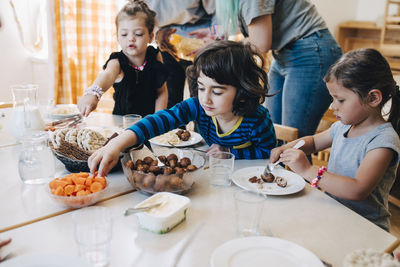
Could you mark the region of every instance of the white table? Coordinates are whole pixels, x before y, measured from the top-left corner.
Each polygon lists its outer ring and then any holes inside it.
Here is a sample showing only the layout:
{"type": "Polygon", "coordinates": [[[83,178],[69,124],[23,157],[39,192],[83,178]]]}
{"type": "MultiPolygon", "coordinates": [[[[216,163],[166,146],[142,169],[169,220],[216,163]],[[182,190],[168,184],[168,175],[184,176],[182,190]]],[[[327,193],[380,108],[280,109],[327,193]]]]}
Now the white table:
{"type": "MultiPolygon", "coordinates": [[[[0,167],[1,173],[0,200],[2,204],[0,206],[0,233],[19,226],[68,211],[65,207],[61,206],[53,201],[48,195],[45,190],[45,185],[25,185],[21,180],[18,173],[18,158],[22,147],[19,143],[0,148],[0,167]]],[[[110,173],[108,177],[110,181],[109,188],[101,199],[107,199],[125,193],[133,191],[133,189],[123,174],[122,170],[115,173],[110,173]]],[[[122,125],[122,117],[108,114],[92,113],[84,122],[89,126],[108,126],[113,127],[122,125]]],[[[61,162],[56,159],[56,176],[61,177],[69,173],[61,162]]],[[[6,124],[2,134],[10,139],[6,140],[13,140],[8,131],[6,124]]],[[[11,109],[4,109],[6,116],[10,114],[11,109]]]]}
{"type": "MultiPolygon", "coordinates": [[[[127,207],[131,207],[148,197],[140,192],[131,193],[97,204],[101,206],[111,207],[114,220],[111,261],[110,266],[173,266],[174,256],[182,244],[182,240],[194,230],[198,224],[204,222],[204,225],[193,241],[186,249],[177,266],[208,266],[212,251],[221,244],[236,237],[234,206],[233,195],[239,188],[233,185],[229,187],[216,187],[209,184],[209,171],[204,171],[202,175],[196,179],[195,185],[188,195],[192,202],[187,215],[187,220],[167,234],[159,235],[138,228],[136,216],[124,217],[123,212],[127,207]]],[[[316,189],[312,188],[307,184],[304,190],[294,195],[269,197],[261,219],[262,230],[269,228],[274,236],[294,242],[308,249],[324,260],[331,263],[335,266],[341,266],[344,255],[358,248],[371,248],[383,251],[394,242],[396,238],[316,189]]],[[[12,237],[13,241],[9,249],[20,255],[30,252],[48,251],[77,254],[77,247],[73,238],[71,212],[3,233],[3,237],[12,237]]],[[[234,163],[237,169],[249,166],[254,166],[267,163],[263,160],[238,160],[234,163]]]]}
{"type": "MultiPolygon", "coordinates": [[[[111,261],[110,266],[172,266],[176,253],[182,244],[182,240],[192,232],[198,224],[204,222],[204,226],[186,250],[177,266],[208,266],[212,251],[221,244],[236,237],[233,193],[240,189],[236,186],[226,187],[216,187],[209,185],[209,169],[198,177],[192,190],[187,196],[191,199],[192,203],[187,216],[187,220],[167,234],[159,235],[140,229],[135,216],[126,217],[122,215],[124,210],[147,198],[147,195],[137,192],[126,194],[97,204],[97,205],[111,207],[114,220],[111,261]]],[[[294,195],[269,197],[261,219],[262,231],[269,228],[274,236],[294,242],[308,249],[334,266],[340,266],[345,255],[358,248],[371,248],[383,251],[394,242],[396,238],[318,190],[312,188],[307,184],[304,190],[294,195]]],[[[0,191],[0,239],[11,237],[13,241],[8,248],[16,256],[28,253],[51,251],[76,255],[78,250],[73,237],[71,213],[56,204],[45,194],[42,186],[27,186],[22,183],[17,172],[17,159],[20,146],[11,146],[0,149],[0,166],[2,171],[0,191]],[[50,218],[25,225],[23,224],[44,216],[50,218]],[[13,229],[9,226],[19,226],[13,229]]],[[[125,192],[132,189],[121,171],[110,175],[110,188],[105,198],[125,192]]],[[[94,114],[92,118],[97,125],[119,125],[120,121],[117,117],[105,114],[94,114]]],[[[268,160],[238,160],[234,163],[236,169],[252,166],[265,165],[268,160]]],[[[63,166],[58,164],[58,170],[64,171],[63,166]]]]}

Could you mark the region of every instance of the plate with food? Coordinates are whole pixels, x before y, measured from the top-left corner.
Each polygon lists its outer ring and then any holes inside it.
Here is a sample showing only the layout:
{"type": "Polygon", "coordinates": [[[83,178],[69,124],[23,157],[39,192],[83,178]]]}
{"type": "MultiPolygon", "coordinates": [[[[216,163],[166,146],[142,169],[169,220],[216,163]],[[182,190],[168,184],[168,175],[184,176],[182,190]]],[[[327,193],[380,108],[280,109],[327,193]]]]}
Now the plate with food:
{"type": "Polygon", "coordinates": [[[317,256],[310,251],[292,242],[278,238],[263,236],[258,236],[256,237],[249,237],[233,239],[223,244],[215,249],[211,256],[211,267],[245,266],[279,266],[283,267],[288,266],[298,266],[319,267],[323,267],[323,263],[319,260],[317,256]]]}
{"type": "Polygon", "coordinates": [[[72,117],[77,115],[80,114],[77,105],[73,104],[60,104],[58,105],[57,105],[50,111],[49,116],[54,119],[62,119],[72,117]]]}
{"type": "Polygon", "coordinates": [[[203,140],[202,136],[198,133],[191,131],[184,130],[180,129],[176,129],[155,137],[149,140],[151,143],[156,145],[170,147],[182,147],[191,146],[201,142],[203,140]]]}
{"type": "Polygon", "coordinates": [[[238,186],[246,190],[255,192],[259,192],[263,194],[272,195],[285,195],[297,193],[303,189],[305,185],[305,182],[303,178],[297,174],[279,167],[275,167],[272,172],[271,176],[266,177],[262,175],[265,168],[265,166],[255,166],[240,169],[234,172],[232,177],[232,181],[238,186]]]}

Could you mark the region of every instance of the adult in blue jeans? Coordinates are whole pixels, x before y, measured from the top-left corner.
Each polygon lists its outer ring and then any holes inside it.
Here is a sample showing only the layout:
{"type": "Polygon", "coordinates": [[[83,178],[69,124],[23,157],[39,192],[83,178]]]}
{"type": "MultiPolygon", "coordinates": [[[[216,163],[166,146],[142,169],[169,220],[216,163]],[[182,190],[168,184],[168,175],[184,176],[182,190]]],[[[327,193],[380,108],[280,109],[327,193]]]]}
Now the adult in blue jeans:
{"type": "Polygon", "coordinates": [[[317,11],[314,5],[305,0],[216,0],[216,16],[226,32],[234,32],[238,26],[246,38],[262,52],[272,51],[274,59],[269,71],[270,94],[277,94],[267,99],[265,103],[270,112],[273,122],[297,128],[300,136],[313,135],[321,119],[331,102],[331,98],[323,80],[324,75],[328,69],[342,54],[341,49],[327,28],[326,24],[317,11]]]}

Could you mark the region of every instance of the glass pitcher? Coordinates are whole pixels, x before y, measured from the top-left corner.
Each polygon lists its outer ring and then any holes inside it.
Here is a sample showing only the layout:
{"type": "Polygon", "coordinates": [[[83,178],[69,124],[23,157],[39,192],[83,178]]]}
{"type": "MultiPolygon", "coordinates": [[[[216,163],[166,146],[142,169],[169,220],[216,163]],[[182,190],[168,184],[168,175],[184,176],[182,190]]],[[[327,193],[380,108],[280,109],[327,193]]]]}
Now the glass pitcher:
{"type": "Polygon", "coordinates": [[[22,145],[22,149],[19,156],[18,167],[20,177],[23,182],[27,184],[40,184],[48,182],[54,178],[55,170],[55,163],[54,156],[49,146],[49,137],[48,132],[40,131],[27,134],[21,137],[22,145]]]}
{"type": "Polygon", "coordinates": [[[10,87],[12,92],[13,100],[13,109],[11,117],[10,116],[9,126],[11,134],[19,141],[23,135],[32,131],[44,130],[45,126],[39,110],[37,102],[38,96],[38,85],[28,84],[26,85],[14,85],[10,87]]]}

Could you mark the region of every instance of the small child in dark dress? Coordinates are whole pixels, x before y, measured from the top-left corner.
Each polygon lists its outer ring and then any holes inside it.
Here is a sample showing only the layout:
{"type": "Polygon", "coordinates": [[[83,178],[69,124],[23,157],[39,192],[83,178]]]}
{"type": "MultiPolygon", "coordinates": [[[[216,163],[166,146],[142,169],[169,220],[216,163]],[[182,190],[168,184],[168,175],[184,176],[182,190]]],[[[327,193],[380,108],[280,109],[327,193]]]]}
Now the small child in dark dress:
{"type": "Polygon", "coordinates": [[[168,71],[162,63],[160,54],[156,49],[148,45],[152,40],[156,13],[150,9],[144,1],[138,0],[130,0],[119,12],[116,18],[116,22],[118,42],[122,50],[111,54],[104,66],[102,71],[91,86],[85,91],[84,96],[78,101],[78,107],[80,111],[84,116],[88,116],[96,107],[103,93],[113,86],[115,90],[114,97],[115,105],[112,113],[117,115],[134,114],[145,116],[167,107],[168,93],[166,86],[166,80],[168,76],[168,71]]]}

